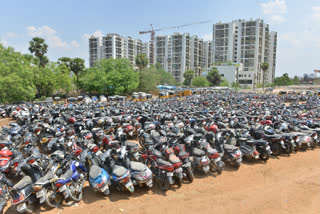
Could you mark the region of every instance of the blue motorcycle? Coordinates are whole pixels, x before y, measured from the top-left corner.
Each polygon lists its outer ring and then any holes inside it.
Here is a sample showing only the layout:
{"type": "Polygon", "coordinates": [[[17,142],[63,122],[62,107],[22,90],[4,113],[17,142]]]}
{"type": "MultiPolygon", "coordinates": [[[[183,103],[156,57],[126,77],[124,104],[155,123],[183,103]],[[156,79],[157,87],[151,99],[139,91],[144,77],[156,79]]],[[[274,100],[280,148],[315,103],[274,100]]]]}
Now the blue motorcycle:
{"type": "Polygon", "coordinates": [[[72,161],[70,165],[70,167],[56,182],[56,187],[58,187],[60,192],[62,193],[65,199],[71,198],[70,199],[76,202],[79,202],[82,198],[82,191],[84,184],[86,176],[86,170],[84,166],[80,163],[77,161],[72,161]]]}

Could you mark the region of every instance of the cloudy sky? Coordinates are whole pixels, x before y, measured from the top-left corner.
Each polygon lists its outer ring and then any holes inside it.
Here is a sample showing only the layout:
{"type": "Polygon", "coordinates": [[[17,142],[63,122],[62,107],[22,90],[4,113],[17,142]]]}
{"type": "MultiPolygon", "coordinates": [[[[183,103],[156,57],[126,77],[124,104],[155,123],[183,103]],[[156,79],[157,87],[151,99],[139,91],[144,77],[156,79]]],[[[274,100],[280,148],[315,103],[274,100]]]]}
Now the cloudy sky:
{"type": "Polygon", "coordinates": [[[158,33],[165,35],[175,31],[186,32],[208,39],[212,39],[212,24],[220,21],[227,22],[237,19],[263,18],[270,26],[270,30],[278,32],[278,47],[276,77],[288,72],[290,76],[311,73],[315,69],[320,69],[320,0],[193,0],[89,0],[57,0],[53,1],[33,0],[28,1],[22,0],[12,0],[8,1],[2,1],[0,11],[0,42],[6,46],[11,46],[24,53],[28,53],[28,42],[33,37],[37,36],[45,38],[49,46],[48,55],[51,60],[57,60],[60,56],[80,57],[88,61],[88,36],[93,35],[100,36],[109,33],[118,33],[122,35],[141,39],[146,42],[150,36],[137,34],[142,30],[148,30],[151,23],[158,28],[211,20],[213,23],[200,24],[186,27],[175,30],[164,30],[158,33]]]}

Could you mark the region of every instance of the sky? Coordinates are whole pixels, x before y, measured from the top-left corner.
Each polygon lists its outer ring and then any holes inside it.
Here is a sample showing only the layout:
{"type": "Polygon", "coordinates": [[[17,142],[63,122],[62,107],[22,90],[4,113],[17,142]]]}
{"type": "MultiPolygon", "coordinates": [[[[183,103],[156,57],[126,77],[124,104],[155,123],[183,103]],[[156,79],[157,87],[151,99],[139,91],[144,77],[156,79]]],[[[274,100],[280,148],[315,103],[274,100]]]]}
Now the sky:
{"type": "Polygon", "coordinates": [[[175,29],[160,31],[156,34],[166,35],[176,32],[185,32],[196,35],[208,40],[212,40],[212,24],[219,22],[228,22],[238,19],[262,18],[269,26],[270,30],[278,32],[278,42],[276,76],[281,76],[284,72],[292,76],[297,75],[301,76],[305,73],[312,73],[314,69],[320,69],[320,0],[194,0],[89,0],[28,0],[0,0],[0,41],[3,45],[12,47],[17,51],[28,53],[28,42],[35,36],[44,38],[48,45],[48,56],[53,62],[59,58],[65,56],[74,58],[79,57],[85,59],[88,66],[88,39],[90,35],[100,36],[110,33],[117,33],[123,36],[129,36],[147,41],[151,38],[147,35],[139,35],[138,31],[149,30],[152,23],[155,28],[161,28],[210,20],[211,22],[175,29]]]}

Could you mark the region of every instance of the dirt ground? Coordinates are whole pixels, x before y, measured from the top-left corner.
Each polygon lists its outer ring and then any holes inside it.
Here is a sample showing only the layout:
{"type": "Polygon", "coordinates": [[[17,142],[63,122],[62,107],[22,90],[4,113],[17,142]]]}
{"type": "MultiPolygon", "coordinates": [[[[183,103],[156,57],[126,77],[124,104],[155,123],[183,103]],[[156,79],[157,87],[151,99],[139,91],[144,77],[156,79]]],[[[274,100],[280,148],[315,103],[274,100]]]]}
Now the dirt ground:
{"type": "MultiPolygon", "coordinates": [[[[145,189],[137,187],[133,195],[122,193],[112,190],[110,196],[106,197],[101,194],[95,193],[88,187],[84,188],[83,199],[79,204],[71,206],[62,206],[61,208],[48,211],[41,207],[41,212],[51,214],[92,213],[96,214],[103,213],[135,213],[139,214],[148,213],[200,213],[243,214],[267,214],[271,213],[284,214],[290,213],[301,214],[320,214],[320,149],[314,150],[270,159],[267,163],[259,162],[252,163],[246,162],[236,171],[228,168],[219,176],[214,175],[204,176],[197,174],[196,178],[192,184],[185,184],[180,188],[172,189],[165,193],[162,192],[156,187],[149,191],[145,189]]],[[[4,213],[15,213],[15,209],[13,207],[6,208],[4,213]]]]}

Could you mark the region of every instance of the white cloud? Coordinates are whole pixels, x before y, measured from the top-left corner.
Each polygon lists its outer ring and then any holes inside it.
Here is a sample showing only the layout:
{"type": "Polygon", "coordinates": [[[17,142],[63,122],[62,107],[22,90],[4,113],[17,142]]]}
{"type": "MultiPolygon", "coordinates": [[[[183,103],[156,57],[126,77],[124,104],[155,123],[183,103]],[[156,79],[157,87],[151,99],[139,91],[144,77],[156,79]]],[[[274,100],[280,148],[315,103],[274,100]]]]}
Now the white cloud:
{"type": "Polygon", "coordinates": [[[14,38],[18,37],[18,34],[14,32],[7,32],[3,35],[7,38],[14,38]]]}
{"type": "Polygon", "coordinates": [[[47,42],[49,46],[49,47],[56,48],[62,48],[67,49],[78,48],[79,46],[78,42],[77,42],[74,40],[70,42],[70,43],[63,40],[58,36],[56,31],[50,27],[49,26],[45,26],[39,27],[37,28],[33,26],[29,26],[28,28],[27,26],[27,32],[29,36],[34,37],[43,37],[47,42]]]}
{"type": "Polygon", "coordinates": [[[206,41],[212,40],[212,33],[207,33],[209,34],[206,34],[200,37],[206,41]]]}
{"type": "Polygon", "coordinates": [[[0,42],[4,47],[8,47],[8,41],[1,39],[0,42]]]}
{"type": "Polygon", "coordinates": [[[87,33],[82,36],[82,40],[83,39],[87,41],[91,36],[91,35],[95,37],[100,37],[100,38],[104,36],[104,33],[100,30],[96,30],[93,34],[89,34],[87,33]]]}
{"type": "Polygon", "coordinates": [[[320,22],[320,6],[313,6],[312,9],[312,17],[315,21],[320,22]]]}
{"type": "Polygon", "coordinates": [[[287,12],[287,8],[286,1],[284,0],[270,0],[269,2],[261,3],[261,6],[263,14],[267,16],[273,24],[280,24],[286,21],[284,14],[285,15],[287,12]]]}

